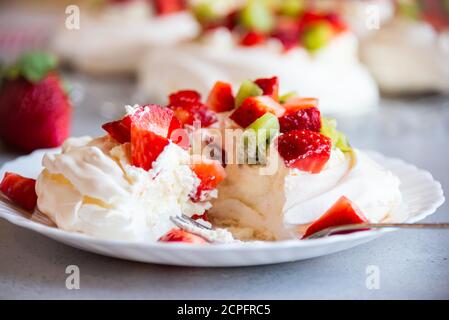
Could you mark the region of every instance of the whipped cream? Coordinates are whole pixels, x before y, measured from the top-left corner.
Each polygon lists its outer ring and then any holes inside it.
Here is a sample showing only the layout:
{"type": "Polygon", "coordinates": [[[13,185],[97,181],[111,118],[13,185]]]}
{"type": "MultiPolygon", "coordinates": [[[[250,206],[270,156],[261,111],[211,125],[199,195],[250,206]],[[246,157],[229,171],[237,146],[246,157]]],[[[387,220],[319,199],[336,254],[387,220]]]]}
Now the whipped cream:
{"type": "MultiPolygon", "coordinates": [[[[37,181],[38,208],[56,223],[59,228],[68,231],[84,233],[98,238],[147,242],[156,241],[175,226],[170,220],[171,216],[184,214],[188,216],[204,213],[211,206],[208,201],[193,203],[188,196],[195,191],[200,181],[189,167],[190,155],[183,149],[172,143],[166,146],[149,171],[130,165],[130,143],[120,144],[107,136],[91,140],[89,137],[69,139],[64,145],[60,154],[46,154],[43,159],[44,169],[37,181]]],[[[224,242],[232,241],[232,236],[224,230],[209,231],[208,237],[224,242]]]]}
{"type": "Polygon", "coordinates": [[[361,51],[361,59],[368,67],[379,84],[381,90],[389,94],[437,92],[449,92],[449,29],[439,33],[428,23],[424,21],[416,21],[406,18],[396,17],[378,31],[362,40],[361,51]]]}
{"type": "Polygon", "coordinates": [[[312,55],[301,47],[285,52],[277,40],[272,40],[266,45],[254,47],[241,47],[230,32],[223,28],[210,32],[199,41],[176,45],[175,49],[160,48],[153,50],[146,55],[139,70],[139,87],[141,92],[163,103],[168,94],[182,88],[193,88],[206,96],[216,80],[230,82],[235,87],[239,86],[243,80],[278,75],[284,92],[295,91],[302,96],[320,97],[320,108],[327,113],[360,113],[376,106],[378,101],[378,92],[376,84],[367,71],[359,62],[357,56],[357,40],[353,34],[347,32],[335,37],[328,46],[312,55]]]}
{"type": "Polygon", "coordinates": [[[304,229],[308,225],[325,213],[341,196],[346,196],[360,208],[370,222],[379,222],[398,213],[401,202],[401,194],[399,188],[400,180],[390,172],[382,168],[361,151],[355,150],[356,160],[353,165],[351,157],[337,149],[332,149],[331,157],[324,170],[318,174],[312,174],[294,169],[287,168],[283,165],[272,175],[259,175],[260,166],[254,165],[230,165],[226,166],[227,178],[219,187],[220,197],[212,201],[212,207],[208,213],[213,222],[230,230],[236,238],[243,240],[257,239],[262,240],[279,240],[297,237],[304,229]]]}
{"type": "Polygon", "coordinates": [[[131,1],[131,2],[111,4],[104,7],[98,12],[93,12],[87,8],[83,12],[79,30],[70,30],[65,27],[58,31],[53,40],[52,49],[64,60],[85,72],[102,74],[129,73],[135,72],[141,58],[145,51],[153,47],[170,45],[177,42],[195,37],[199,31],[199,26],[190,13],[184,12],[161,16],[155,16],[146,1],[131,1]]]}

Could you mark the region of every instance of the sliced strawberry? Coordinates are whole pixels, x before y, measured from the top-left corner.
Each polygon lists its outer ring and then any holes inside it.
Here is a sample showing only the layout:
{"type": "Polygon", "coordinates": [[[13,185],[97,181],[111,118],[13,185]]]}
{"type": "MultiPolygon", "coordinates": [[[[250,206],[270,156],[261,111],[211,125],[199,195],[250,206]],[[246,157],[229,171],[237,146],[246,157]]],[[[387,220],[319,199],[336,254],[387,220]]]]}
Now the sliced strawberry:
{"type": "Polygon", "coordinates": [[[152,168],[152,164],[163,150],[169,143],[168,136],[171,125],[172,127],[173,112],[170,110],[157,105],[148,105],[137,108],[131,116],[131,152],[132,164],[145,170],[149,170],[152,168]]]}
{"type": "Polygon", "coordinates": [[[195,220],[201,219],[205,221],[209,222],[209,219],[207,211],[205,211],[202,215],[198,214],[194,214],[191,218],[195,220]]]}
{"type": "Polygon", "coordinates": [[[177,118],[183,126],[186,125],[193,125],[195,121],[200,123],[202,127],[207,127],[214,123],[218,121],[216,114],[212,111],[205,105],[200,102],[178,102],[169,105],[168,108],[172,110],[177,118]]]}
{"type": "Polygon", "coordinates": [[[23,177],[17,174],[7,172],[4,177],[0,185],[0,191],[16,204],[24,209],[32,211],[36,207],[37,201],[37,195],[35,190],[36,180],[28,178],[23,177]]]}
{"type": "Polygon", "coordinates": [[[163,242],[181,242],[195,244],[205,244],[209,242],[205,239],[197,235],[193,234],[181,229],[175,228],[174,228],[166,234],[159,239],[158,241],[163,242]]]}
{"type": "Polygon", "coordinates": [[[294,168],[315,174],[321,172],[330,157],[331,149],[331,139],[319,133],[306,130],[294,130],[279,136],[278,141],[278,151],[284,160],[287,167],[294,168]]]}
{"type": "Polygon", "coordinates": [[[169,103],[170,105],[179,103],[188,102],[201,102],[201,94],[196,91],[192,90],[182,90],[177,92],[170,94],[169,99],[169,103]]]}
{"type": "Polygon", "coordinates": [[[274,77],[270,78],[263,78],[255,80],[255,83],[263,90],[263,94],[266,95],[271,96],[275,101],[279,101],[279,81],[277,77],[274,77]]]}
{"type": "Polygon", "coordinates": [[[174,13],[184,10],[186,6],[185,0],[153,0],[154,2],[156,12],[158,15],[162,15],[174,13]]]}
{"type": "Polygon", "coordinates": [[[244,100],[241,106],[234,111],[229,117],[236,122],[240,126],[244,128],[248,127],[252,123],[266,113],[270,112],[274,114],[278,117],[282,116],[286,110],[282,106],[270,97],[268,96],[258,96],[254,97],[250,97],[244,100]]]}
{"type": "Polygon", "coordinates": [[[132,165],[143,169],[147,171],[151,169],[153,163],[158,157],[169,143],[168,139],[152,132],[133,125],[131,131],[131,145],[132,165]]]}
{"type": "Polygon", "coordinates": [[[289,50],[297,46],[298,46],[300,37],[299,26],[296,19],[284,18],[279,20],[276,30],[272,33],[272,37],[279,40],[283,46],[285,50],[289,50]]]}
{"type": "Polygon", "coordinates": [[[313,107],[311,108],[302,109],[295,111],[287,111],[283,116],[279,118],[280,130],[281,133],[284,133],[295,130],[308,130],[318,132],[320,132],[321,128],[321,116],[320,112],[318,108],[313,107]]]}
{"type": "Polygon", "coordinates": [[[334,29],[335,32],[342,32],[347,30],[348,29],[348,25],[344,22],[340,15],[334,12],[333,13],[329,13],[325,15],[325,19],[331,24],[334,29]]]}
{"type": "Polygon", "coordinates": [[[232,90],[231,84],[220,81],[216,82],[209,95],[206,104],[210,109],[216,112],[225,112],[233,109],[235,105],[235,99],[232,90]]]}
{"type": "Polygon", "coordinates": [[[102,127],[112,138],[123,144],[124,143],[130,142],[131,138],[131,116],[127,115],[123,119],[103,124],[102,127]]]}
{"type": "Polygon", "coordinates": [[[200,163],[195,163],[191,165],[191,169],[201,181],[201,182],[197,189],[195,194],[191,197],[193,201],[197,201],[201,200],[203,193],[207,192],[217,188],[218,184],[223,181],[226,175],[225,170],[219,162],[214,160],[207,160],[203,159],[200,163]]]}
{"type": "Polygon", "coordinates": [[[352,224],[356,224],[367,223],[368,220],[357,206],[347,198],[343,195],[337,202],[318,219],[309,226],[304,234],[303,239],[317,232],[331,227],[352,224]]]}
{"type": "Polygon", "coordinates": [[[246,46],[251,47],[249,46],[254,46],[262,44],[266,41],[266,36],[261,33],[254,31],[250,31],[243,35],[243,36],[240,41],[240,43],[242,46],[246,46]]]}
{"type": "Polygon", "coordinates": [[[291,111],[295,111],[304,109],[311,108],[313,107],[318,108],[318,99],[314,98],[313,98],[291,97],[293,98],[288,99],[283,105],[287,112],[291,111]]]}
{"type": "Polygon", "coordinates": [[[168,133],[168,138],[174,143],[186,150],[189,149],[190,145],[190,140],[188,132],[184,129],[181,122],[174,116],[170,125],[168,133]]]}

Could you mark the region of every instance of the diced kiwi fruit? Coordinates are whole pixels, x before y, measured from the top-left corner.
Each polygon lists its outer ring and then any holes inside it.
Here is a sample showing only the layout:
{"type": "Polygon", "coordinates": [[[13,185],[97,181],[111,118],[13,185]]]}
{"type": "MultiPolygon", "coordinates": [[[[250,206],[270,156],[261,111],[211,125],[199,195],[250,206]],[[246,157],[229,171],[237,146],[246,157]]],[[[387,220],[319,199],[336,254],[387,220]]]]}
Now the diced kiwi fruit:
{"type": "Polygon", "coordinates": [[[281,2],[279,10],[282,15],[284,15],[292,17],[296,17],[298,16],[304,11],[305,7],[304,0],[285,0],[281,2]]]}
{"type": "Polygon", "coordinates": [[[402,0],[398,1],[398,10],[399,14],[409,19],[416,20],[420,18],[421,14],[421,9],[419,3],[416,1],[409,1],[402,0]]]}
{"type": "Polygon", "coordinates": [[[263,90],[255,83],[249,80],[245,80],[241,85],[236,96],[236,107],[240,107],[244,100],[250,97],[255,96],[259,96],[263,95],[263,90]]]}
{"type": "Polygon", "coordinates": [[[261,117],[256,120],[245,129],[248,130],[253,130],[257,132],[261,130],[266,130],[267,132],[266,136],[268,137],[274,135],[269,133],[271,132],[277,134],[278,131],[279,133],[280,128],[279,121],[277,117],[273,114],[269,112],[267,112],[261,117]]]}
{"type": "Polygon", "coordinates": [[[268,6],[263,1],[257,0],[249,0],[247,4],[241,12],[240,17],[241,23],[246,29],[260,32],[265,33],[269,32],[273,29],[274,25],[275,18],[273,13],[268,6]]]}
{"type": "Polygon", "coordinates": [[[215,19],[219,18],[219,14],[214,10],[213,4],[209,1],[202,1],[197,4],[193,6],[193,12],[196,17],[199,21],[203,23],[215,20],[215,19]]]}
{"type": "Polygon", "coordinates": [[[289,92],[285,94],[284,94],[279,97],[279,101],[282,105],[283,104],[289,100],[289,99],[297,96],[297,93],[295,92],[289,92]]]}
{"type": "Polygon", "coordinates": [[[332,36],[333,32],[332,26],[327,21],[322,21],[313,24],[306,28],[302,37],[302,43],[306,49],[313,52],[323,47],[328,44],[332,36]]]}
{"type": "Polygon", "coordinates": [[[261,117],[256,120],[250,125],[246,128],[243,134],[247,155],[248,163],[253,164],[257,163],[261,164],[265,163],[269,144],[279,133],[279,127],[280,129],[278,118],[273,114],[268,112],[261,117]]]}
{"type": "Polygon", "coordinates": [[[353,152],[353,151],[346,136],[341,132],[337,130],[337,124],[336,120],[327,118],[322,118],[322,122],[321,133],[322,134],[328,137],[332,140],[332,146],[339,149],[343,152],[353,152]]]}

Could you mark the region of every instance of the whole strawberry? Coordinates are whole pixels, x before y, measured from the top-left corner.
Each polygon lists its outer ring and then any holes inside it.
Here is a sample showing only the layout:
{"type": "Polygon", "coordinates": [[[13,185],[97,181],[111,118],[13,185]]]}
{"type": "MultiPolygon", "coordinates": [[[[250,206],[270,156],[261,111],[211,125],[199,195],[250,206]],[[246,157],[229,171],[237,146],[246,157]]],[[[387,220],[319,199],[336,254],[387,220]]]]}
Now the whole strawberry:
{"type": "Polygon", "coordinates": [[[58,75],[55,70],[57,64],[55,57],[44,53],[28,53],[21,56],[15,64],[3,70],[0,86],[0,139],[6,144],[25,152],[30,152],[37,149],[56,147],[61,145],[69,135],[72,109],[68,96],[58,75]]]}

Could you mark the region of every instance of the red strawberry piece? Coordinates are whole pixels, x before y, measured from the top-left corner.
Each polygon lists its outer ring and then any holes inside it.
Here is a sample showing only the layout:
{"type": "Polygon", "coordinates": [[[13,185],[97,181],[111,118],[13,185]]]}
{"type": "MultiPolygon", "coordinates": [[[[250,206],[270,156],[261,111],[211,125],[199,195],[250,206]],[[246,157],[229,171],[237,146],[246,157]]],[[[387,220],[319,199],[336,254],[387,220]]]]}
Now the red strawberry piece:
{"type": "Polygon", "coordinates": [[[282,116],[285,111],[283,107],[269,96],[258,96],[256,97],[250,97],[245,99],[241,106],[234,111],[229,117],[236,122],[240,126],[244,128],[248,127],[252,123],[269,111],[279,117],[282,116]]]}
{"type": "Polygon", "coordinates": [[[205,244],[209,242],[205,239],[197,235],[193,234],[181,229],[175,228],[171,230],[168,233],[161,237],[158,241],[163,242],[181,242],[195,244],[205,244]]]}
{"type": "Polygon", "coordinates": [[[179,100],[177,101],[173,100],[173,102],[167,107],[173,111],[176,117],[181,123],[183,125],[193,125],[195,121],[200,123],[202,127],[207,127],[214,123],[218,121],[215,112],[211,111],[206,105],[198,101],[187,101],[179,100]]]}
{"type": "Polygon", "coordinates": [[[123,119],[103,124],[102,127],[112,138],[123,144],[131,141],[131,116],[127,115],[123,119]]]}
{"type": "Polygon", "coordinates": [[[201,102],[201,95],[197,91],[191,90],[183,90],[173,93],[169,96],[169,103],[170,105],[175,104],[186,102],[192,102],[190,103],[197,102],[201,102]]]}
{"type": "Polygon", "coordinates": [[[169,142],[168,137],[170,127],[172,126],[173,112],[170,110],[157,105],[148,105],[137,108],[131,116],[131,152],[132,164],[145,170],[149,170],[152,168],[152,164],[157,158],[169,142]]]}
{"type": "Polygon", "coordinates": [[[276,30],[272,33],[271,37],[279,40],[282,44],[285,50],[289,50],[295,47],[299,44],[300,35],[299,26],[296,20],[297,19],[285,18],[279,20],[276,30]]]}
{"type": "Polygon", "coordinates": [[[286,110],[286,112],[292,111],[296,111],[309,108],[314,108],[312,107],[318,108],[318,99],[314,98],[293,97],[293,98],[288,99],[283,105],[283,106],[286,110]]]}
{"type": "Polygon", "coordinates": [[[216,112],[225,112],[233,109],[235,105],[235,99],[232,90],[232,86],[228,83],[217,81],[209,94],[206,104],[210,109],[216,112]]]}
{"type": "Polygon", "coordinates": [[[262,34],[255,31],[250,31],[243,35],[243,36],[240,41],[240,44],[244,46],[254,46],[259,45],[264,43],[266,39],[265,35],[262,34]]]}
{"type": "Polygon", "coordinates": [[[195,220],[201,219],[205,221],[209,222],[209,219],[207,211],[205,211],[202,215],[198,214],[194,214],[191,218],[195,220]]]}
{"type": "Polygon", "coordinates": [[[203,193],[207,192],[217,188],[218,184],[223,181],[226,176],[225,170],[219,162],[214,160],[207,160],[203,159],[203,161],[199,163],[195,163],[190,166],[192,170],[200,180],[201,182],[197,189],[195,194],[191,197],[193,201],[197,201],[201,200],[203,193]]]}
{"type": "Polygon", "coordinates": [[[342,32],[348,29],[348,27],[339,14],[332,12],[334,13],[330,13],[326,14],[325,18],[331,25],[336,32],[342,32]]]}
{"type": "MultiPolygon", "coordinates": [[[[309,226],[304,234],[303,239],[319,231],[332,227],[351,224],[357,224],[368,223],[368,220],[357,206],[347,198],[343,195],[337,202],[318,219],[309,226]]],[[[365,228],[360,230],[366,230],[365,228]]]]}
{"type": "Polygon", "coordinates": [[[60,79],[56,73],[50,72],[43,78],[36,82],[31,82],[23,77],[19,77],[12,80],[8,78],[4,80],[0,89],[0,139],[9,145],[18,149],[28,152],[41,148],[50,148],[60,146],[65,140],[69,136],[71,124],[72,108],[68,97],[64,90],[60,79]]]}
{"type": "Polygon", "coordinates": [[[190,140],[188,132],[183,128],[182,123],[175,117],[177,116],[173,116],[172,121],[169,128],[168,134],[168,138],[174,143],[186,150],[189,149],[190,145],[190,140]]]}
{"type": "Polygon", "coordinates": [[[156,12],[158,15],[162,15],[174,13],[184,10],[186,6],[185,0],[153,0],[155,6],[156,12]]]}
{"type": "Polygon", "coordinates": [[[295,130],[308,130],[312,131],[319,132],[321,128],[321,116],[320,112],[318,108],[313,107],[311,108],[301,109],[297,111],[287,111],[283,116],[279,118],[280,132],[283,133],[295,130]]]}
{"type": "Polygon", "coordinates": [[[263,90],[263,94],[266,95],[270,96],[276,101],[280,100],[279,99],[279,81],[277,77],[274,77],[270,78],[263,78],[255,80],[255,83],[263,90]]]}
{"type": "Polygon", "coordinates": [[[36,207],[37,201],[37,195],[35,190],[36,180],[28,178],[23,177],[17,174],[7,172],[4,177],[0,185],[0,191],[16,204],[24,209],[32,211],[36,207]]]}
{"type": "Polygon", "coordinates": [[[331,151],[331,139],[319,133],[306,130],[294,130],[279,136],[278,141],[278,151],[285,163],[287,167],[294,168],[315,174],[321,172],[330,157],[331,151]]]}
{"type": "Polygon", "coordinates": [[[322,20],[326,19],[325,15],[322,13],[317,12],[313,11],[307,11],[302,15],[299,21],[298,27],[301,32],[308,26],[317,22],[324,21],[322,20]]]}

